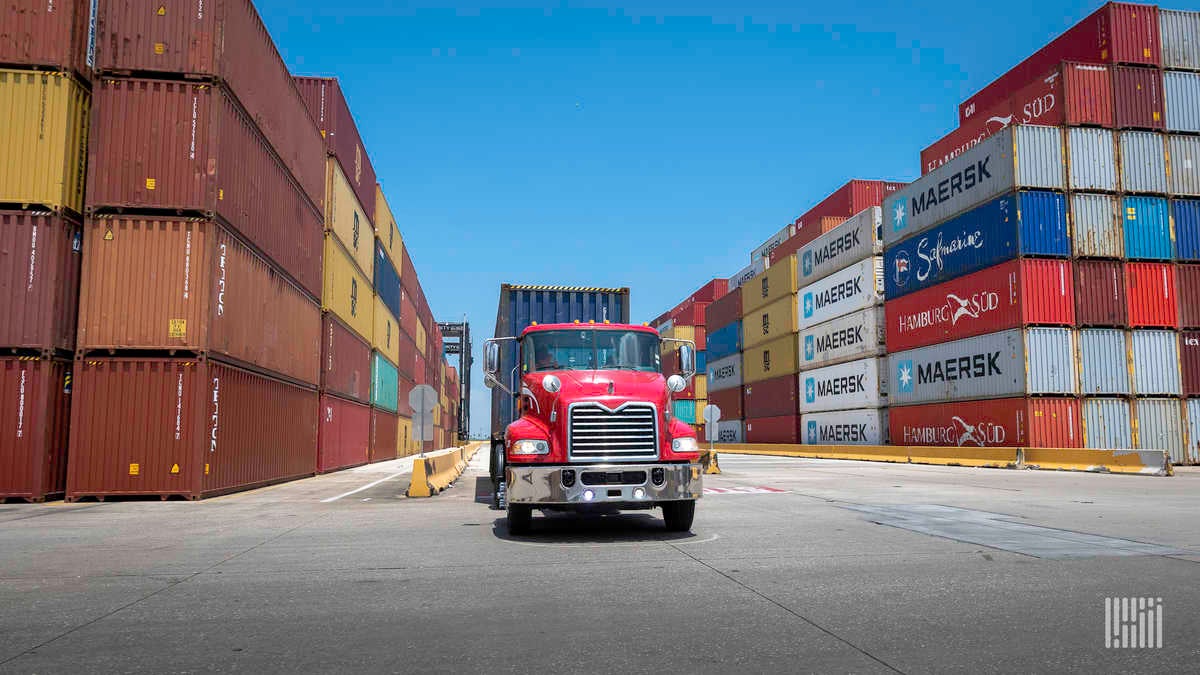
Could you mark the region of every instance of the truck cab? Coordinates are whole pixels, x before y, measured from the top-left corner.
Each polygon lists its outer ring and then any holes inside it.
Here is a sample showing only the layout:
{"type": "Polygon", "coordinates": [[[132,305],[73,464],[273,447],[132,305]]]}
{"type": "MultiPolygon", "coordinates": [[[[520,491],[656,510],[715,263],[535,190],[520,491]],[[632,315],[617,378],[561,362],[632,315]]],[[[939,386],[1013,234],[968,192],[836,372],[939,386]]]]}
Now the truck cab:
{"type": "Polygon", "coordinates": [[[669,356],[679,358],[681,375],[664,376],[661,360],[663,339],[653,328],[624,324],[571,323],[528,326],[518,337],[489,340],[485,345],[485,380],[489,387],[501,387],[516,399],[517,419],[506,426],[502,438],[493,439],[493,474],[504,477],[499,487],[506,503],[509,532],[519,535],[530,531],[533,510],[646,509],[661,508],[668,530],[690,531],[696,502],[702,495],[702,470],[694,427],[671,416],[671,396],[686,387],[686,378],[694,374],[695,347],[689,341],[671,340],[679,345],[669,356]],[[516,340],[518,357],[510,388],[499,379],[500,341],[516,340]]]}

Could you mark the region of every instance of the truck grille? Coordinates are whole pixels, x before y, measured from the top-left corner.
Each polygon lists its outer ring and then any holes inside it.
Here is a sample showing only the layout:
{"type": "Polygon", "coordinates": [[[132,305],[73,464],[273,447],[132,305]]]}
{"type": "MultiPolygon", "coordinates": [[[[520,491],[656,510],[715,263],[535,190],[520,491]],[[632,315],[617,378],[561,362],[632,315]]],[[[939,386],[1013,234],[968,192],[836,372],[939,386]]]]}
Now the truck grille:
{"type": "Polygon", "coordinates": [[[573,461],[618,460],[653,460],[658,458],[657,431],[657,409],[651,404],[629,404],[613,412],[597,403],[584,403],[571,406],[570,414],[569,458],[573,461]]]}

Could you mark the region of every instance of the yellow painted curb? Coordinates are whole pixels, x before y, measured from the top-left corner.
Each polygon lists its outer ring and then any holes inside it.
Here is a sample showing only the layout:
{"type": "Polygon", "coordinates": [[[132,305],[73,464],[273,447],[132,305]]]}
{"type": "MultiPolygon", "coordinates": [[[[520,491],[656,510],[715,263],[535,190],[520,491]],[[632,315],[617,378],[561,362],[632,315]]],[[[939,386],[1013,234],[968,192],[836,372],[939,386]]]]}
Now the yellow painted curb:
{"type": "Polygon", "coordinates": [[[1025,468],[1035,469],[1117,473],[1162,476],[1175,475],[1168,455],[1165,451],[1142,450],[1060,449],[1045,449],[1038,448],[1023,450],[1025,468]]]}
{"type": "Polygon", "coordinates": [[[435,452],[414,460],[412,476],[406,497],[431,497],[446,489],[464,472],[470,460],[481,447],[483,443],[474,443],[469,445],[435,452]]]}
{"type": "Polygon", "coordinates": [[[992,468],[1019,468],[1019,456],[1017,448],[975,447],[906,447],[910,463],[951,466],[962,466],[992,468]]]}

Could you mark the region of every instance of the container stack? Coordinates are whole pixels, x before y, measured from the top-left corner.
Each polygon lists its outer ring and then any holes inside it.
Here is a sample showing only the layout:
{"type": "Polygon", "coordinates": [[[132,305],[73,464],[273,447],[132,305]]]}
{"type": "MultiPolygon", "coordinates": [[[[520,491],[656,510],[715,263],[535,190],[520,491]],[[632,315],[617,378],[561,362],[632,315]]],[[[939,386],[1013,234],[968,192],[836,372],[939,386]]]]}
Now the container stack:
{"type": "MultiPolygon", "coordinates": [[[[706,322],[706,312],[708,307],[727,293],[728,280],[721,278],[711,280],[653,322],[661,337],[693,341],[696,348],[695,376],[689,381],[686,389],[673,396],[673,414],[679,419],[695,426],[699,434],[704,435],[703,409],[707,404],[708,392],[707,369],[708,360],[706,322]]],[[[661,355],[664,374],[669,375],[680,373],[677,353],[677,343],[663,341],[661,355]]]]}
{"type": "Polygon", "coordinates": [[[747,443],[798,443],[799,411],[797,391],[798,381],[798,287],[796,257],[795,253],[771,263],[766,271],[740,287],[742,314],[742,367],[744,436],[747,443]]]}
{"type": "Polygon", "coordinates": [[[794,221],[791,236],[774,246],[770,246],[766,253],[769,257],[769,265],[774,264],[795,253],[821,235],[836,227],[849,218],[868,208],[880,206],[883,199],[905,185],[904,183],[875,180],[852,179],[794,221]]]}
{"type": "Polygon", "coordinates": [[[4,142],[0,144],[0,418],[7,421],[0,430],[0,503],[7,499],[41,500],[64,493],[75,342],[87,139],[91,101],[87,43],[88,4],[84,2],[51,3],[17,0],[5,9],[19,19],[0,32],[0,125],[4,130],[4,142]]]}
{"type": "Polygon", "coordinates": [[[743,392],[742,309],[742,294],[734,289],[709,305],[706,311],[706,361],[708,402],[718,407],[722,413],[713,437],[717,443],[741,443],[745,441],[745,422],[743,392]]]}

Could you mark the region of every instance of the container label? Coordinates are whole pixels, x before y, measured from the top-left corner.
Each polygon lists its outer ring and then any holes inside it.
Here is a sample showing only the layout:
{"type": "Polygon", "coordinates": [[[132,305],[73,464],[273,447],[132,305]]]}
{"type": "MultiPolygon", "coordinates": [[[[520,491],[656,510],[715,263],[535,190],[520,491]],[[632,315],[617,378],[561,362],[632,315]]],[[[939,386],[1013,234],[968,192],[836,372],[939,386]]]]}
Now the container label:
{"type": "Polygon", "coordinates": [[[18,404],[17,419],[16,438],[20,439],[24,437],[24,423],[26,399],[26,369],[20,370],[20,379],[18,385],[18,404]]]}
{"type": "Polygon", "coordinates": [[[223,316],[224,310],[224,302],[226,290],[227,260],[227,244],[221,243],[218,247],[218,266],[217,289],[217,300],[216,313],[218,317],[223,316]]]}
{"type": "Polygon", "coordinates": [[[187,329],[186,326],[187,323],[185,319],[169,319],[168,338],[186,338],[187,329]]]}
{"type": "Polygon", "coordinates": [[[882,326],[883,310],[879,308],[871,308],[806,329],[801,334],[801,345],[805,367],[868,356],[882,352],[884,342],[882,326]]]}
{"type": "Polygon", "coordinates": [[[86,52],[86,64],[89,69],[93,68],[95,64],[96,29],[98,0],[90,0],[88,34],[86,52]]]}
{"type": "Polygon", "coordinates": [[[177,385],[176,421],[175,426],[175,441],[181,440],[182,432],[182,410],[183,388],[183,372],[178,374],[177,385]]]}
{"type": "Polygon", "coordinates": [[[189,148],[189,159],[194,160],[196,156],[196,138],[198,119],[198,95],[193,94],[192,108],[191,113],[191,132],[189,148]]]}
{"type": "Polygon", "coordinates": [[[217,441],[219,425],[219,398],[220,382],[218,377],[212,378],[212,411],[210,423],[210,453],[215,453],[217,449],[217,441]]]}
{"type": "Polygon", "coordinates": [[[897,404],[959,399],[967,400],[1024,393],[1026,385],[1024,367],[1024,333],[1018,329],[969,338],[898,353],[889,356],[894,384],[891,390],[891,404],[897,404]]]}
{"type": "Polygon", "coordinates": [[[879,445],[885,443],[885,414],[876,409],[860,409],[802,415],[801,423],[804,443],[811,445],[843,444],[852,445],[879,445]]]}
{"type": "Polygon", "coordinates": [[[1008,433],[1005,425],[985,420],[967,419],[954,414],[946,424],[919,425],[915,426],[903,425],[902,430],[902,441],[904,445],[952,446],[960,447],[972,446],[977,447],[1004,446],[1008,438],[1008,433]]]}
{"type": "Polygon", "coordinates": [[[192,231],[190,228],[185,235],[185,248],[183,288],[183,299],[187,300],[190,295],[190,268],[192,248],[192,231]]]}
{"type": "Polygon", "coordinates": [[[800,315],[799,327],[803,329],[876,304],[882,300],[882,284],[879,278],[882,274],[882,259],[870,258],[807,286],[800,293],[800,315]]]}
{"type": "Polygon", "coordinates": [[[175,475],[179,474],[180,473],[180,469],[179,465],[176,463],[174,464],[173,464],[170,470],[170,474],[175,475]]]}
{"type": "Polygon", "coordinates": [[[32,291],[36,276],[36,272],[38,251],[38,240],[39,228],[35,225],[32,229],[31,234],[30,257],[27,281],[27,291],[32,291]]]}
{"type": "Polygon", "coordinates": [[[129,464],[128,472],[129,476],[140,476],[140,464],[136,463],[129,464]]]}
{"type": "Polygon", "coordinates": [[[872,358],[816,369],[800,375],[800,385],[803,391],[803,403],[800,407],[800,412],[813,412],[874,407],[884,404],[881,400],[882,396],[880,365],[879,359],[872,358]]]}

